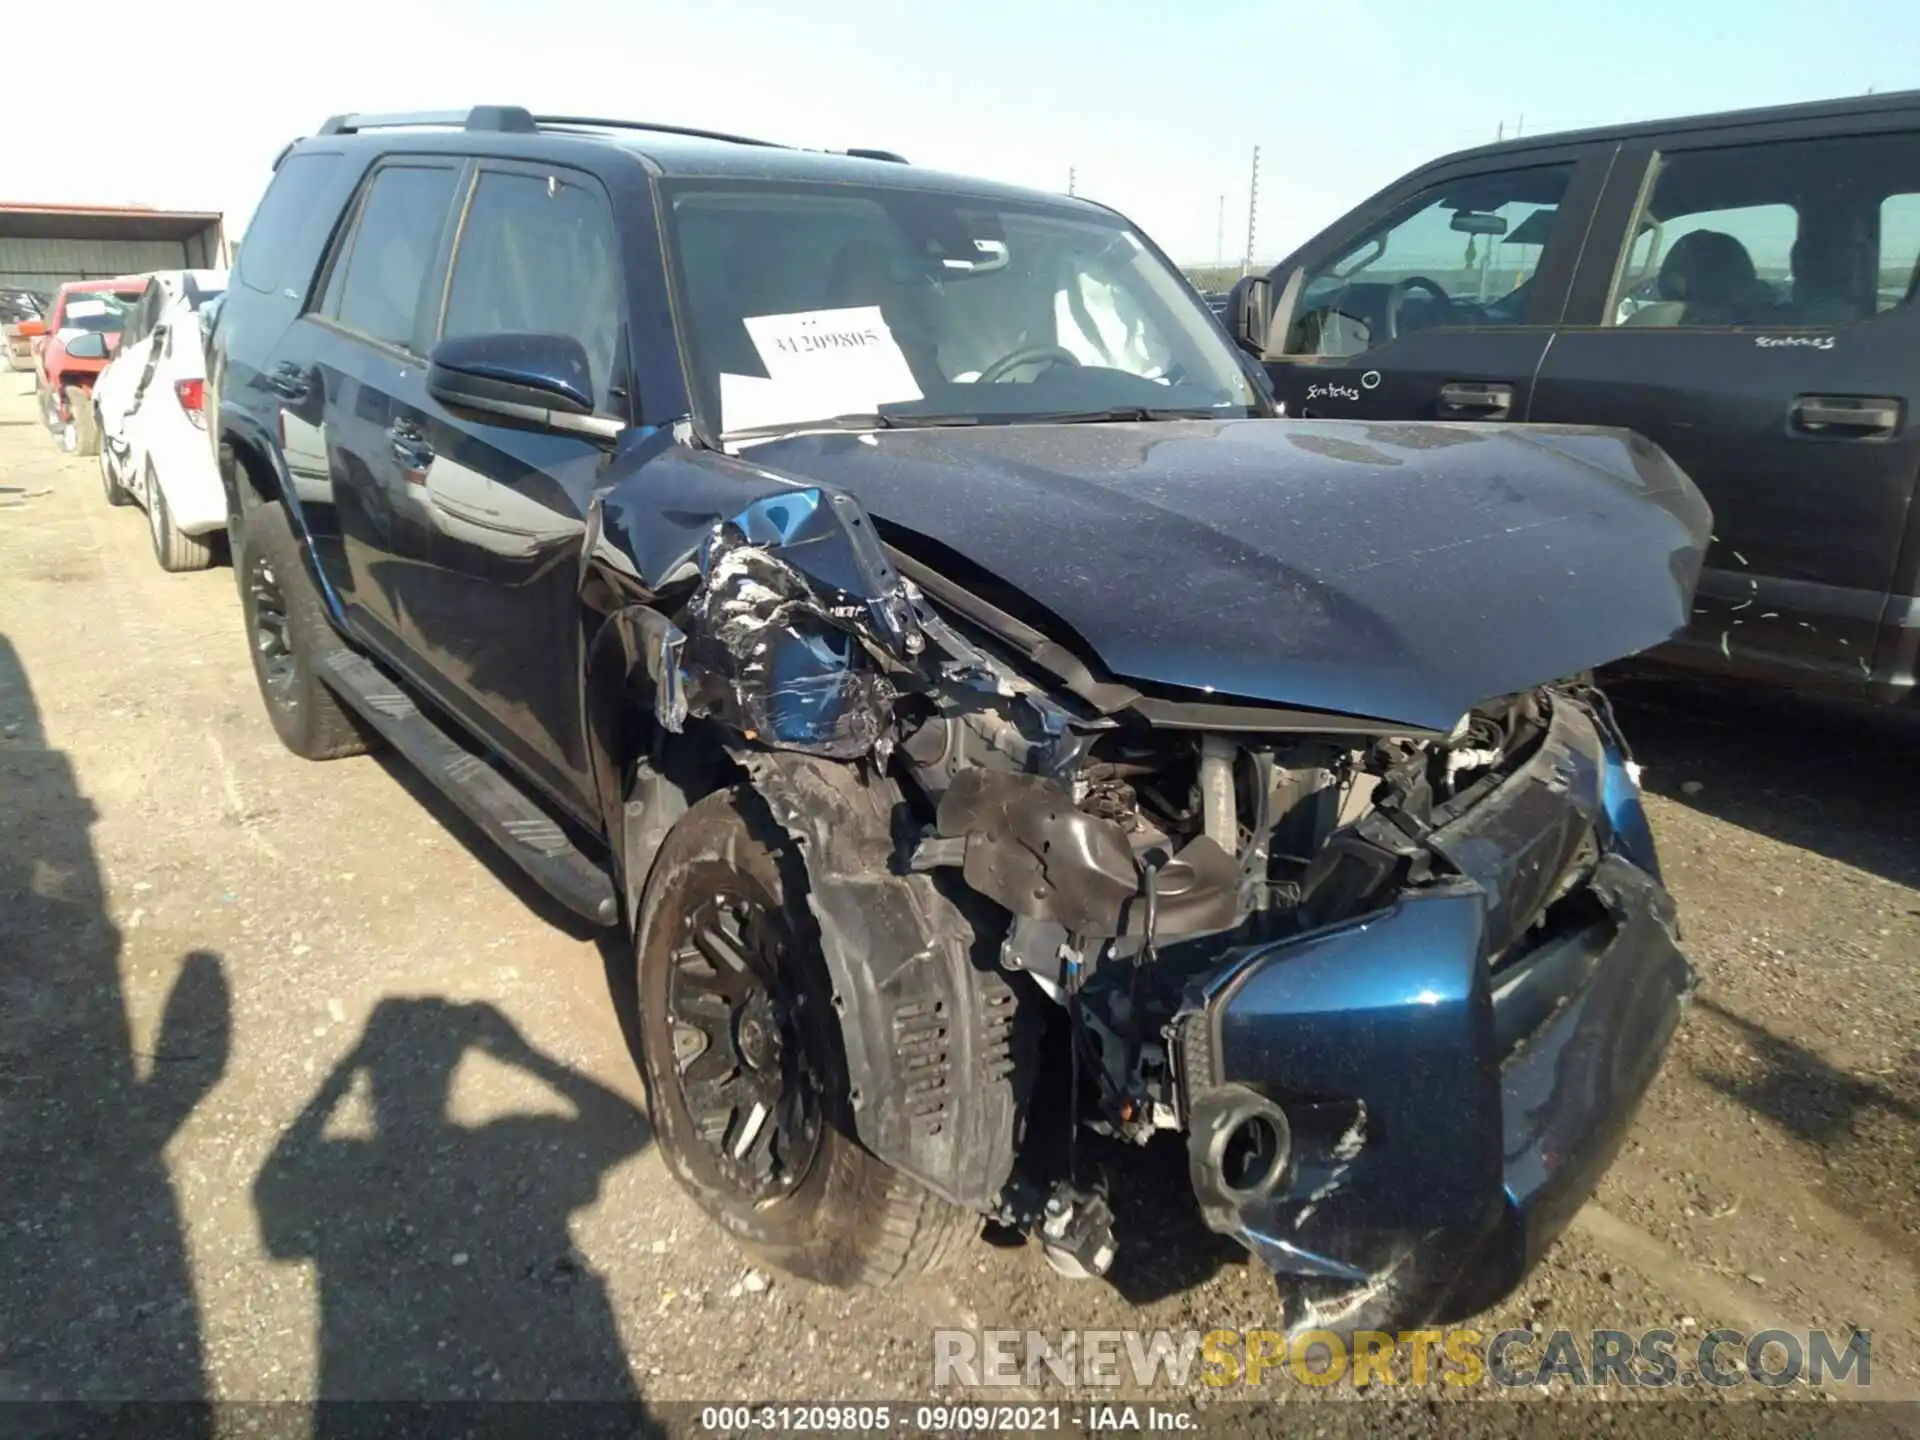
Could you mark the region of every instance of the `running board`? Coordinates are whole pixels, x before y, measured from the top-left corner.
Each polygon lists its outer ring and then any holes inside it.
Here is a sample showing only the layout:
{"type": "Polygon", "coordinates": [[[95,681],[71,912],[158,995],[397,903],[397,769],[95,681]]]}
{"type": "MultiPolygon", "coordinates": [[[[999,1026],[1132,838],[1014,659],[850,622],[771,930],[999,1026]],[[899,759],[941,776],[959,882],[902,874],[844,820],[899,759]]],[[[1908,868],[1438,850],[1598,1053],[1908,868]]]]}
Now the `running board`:
{"type": "Polygon", "coordinates": [[[555,820],[479,755],[474,754],[423,713],[411,698],[365,658],[339,647],[319,656],[318,672],[328,685],[449,798],[541,886],[568,909],[600,926],[617,924],[619,912],[614,887],[606,871],[578,849],[555,820]]]}

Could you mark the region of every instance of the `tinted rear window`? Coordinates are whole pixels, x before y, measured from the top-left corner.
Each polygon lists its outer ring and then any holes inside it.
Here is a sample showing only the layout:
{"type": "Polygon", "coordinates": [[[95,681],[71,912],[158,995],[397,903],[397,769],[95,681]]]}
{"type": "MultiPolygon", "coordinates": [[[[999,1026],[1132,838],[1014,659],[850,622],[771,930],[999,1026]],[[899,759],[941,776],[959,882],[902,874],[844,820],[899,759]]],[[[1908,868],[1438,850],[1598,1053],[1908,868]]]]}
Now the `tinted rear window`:
{"type": "Polygon", "coordinates": [[[343,157],[333,153],[294,154],[283,161],[244,233],[237,273],[244,284],[265,294],[287,289],[305,290],[338,208],[324,203],[335,188],[343,157]]]}

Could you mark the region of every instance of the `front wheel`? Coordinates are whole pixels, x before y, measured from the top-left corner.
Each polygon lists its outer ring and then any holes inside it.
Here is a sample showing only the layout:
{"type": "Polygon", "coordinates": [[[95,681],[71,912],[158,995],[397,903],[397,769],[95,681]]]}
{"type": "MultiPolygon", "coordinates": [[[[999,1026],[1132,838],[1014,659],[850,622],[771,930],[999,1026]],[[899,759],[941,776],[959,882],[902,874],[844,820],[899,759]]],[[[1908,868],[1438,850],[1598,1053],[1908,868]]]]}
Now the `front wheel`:
{"type": "Polygon", "coordinates": [[[110,506],[123,507],[133,503],[133,497],[118,474],[118,467],[109,445],[102,443],[99,447],[98,460],[105,499],[110,506]]]}
{"type": "Polygon", "coordinates": [[[99,432],[96,422],[90,394],[84,387],[70,386],[65,391],[67,421],[61,432],[61,448],[70,454],[84,456],[96,454],[100,447],[99,432]]]}
{"type": "Polygon", "coordinates": [[[866,1151],[856,1140],[834,996],[813,932],[797,857],[787,848],[756,795],[744,788],[710,794],[677,822],[655,860],[635,924],[642,1062],[654,1128],[674,1174],[706,1214],[760,1259],[795,1276],[832,1286],[881,1285],[939,1264],[977,1221],[866,1151]]]}

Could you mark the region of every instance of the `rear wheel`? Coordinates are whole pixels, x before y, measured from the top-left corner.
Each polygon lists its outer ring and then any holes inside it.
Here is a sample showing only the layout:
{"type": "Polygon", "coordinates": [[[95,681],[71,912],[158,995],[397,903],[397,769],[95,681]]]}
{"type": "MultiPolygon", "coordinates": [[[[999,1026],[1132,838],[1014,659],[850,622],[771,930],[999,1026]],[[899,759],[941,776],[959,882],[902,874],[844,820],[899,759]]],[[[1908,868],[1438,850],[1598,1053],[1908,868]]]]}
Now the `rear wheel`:
{"type": "Polygon", "coordinates": [[[97,453],[99,446],[99,434],[89,393],[84,387],[70,386],[65,391],[67,418],[61,437],[62,448],[69,454],[90,455],[97,453]]]}
{"type": "Polygon", "coordinates": [[[635,927],[643,1067],[656,1134],[676,1176],[704,1211],[757,1257],[796,1276],[832,1286],[881,1285],[936,1265],[978,1221],[872,1155],[854,1139],[852,1104],[830,983],[813,934],[797,857],[767,840],[778,832],[751,790],[712,794],[681,817],[655,859],[635,927]]]}
{"type": "Polygon", "coordinates": [[[352,715],[317,675],[318,656],[343,643],[332,629],[298,549],[285,510],[278,504],[262,503],[244,515],[235,565],[256,678],[272,724],[285,746],[304,758],[321,760],[365,753],[371,746],[352,715]]]}
{"type": "Polygon", "coordinates": [[[152,464],[148,459],[144,468],[144,485],[149,523],[156,558],[163,570],[172,573],[205,570],[213,564],[215,555],[212,536],[195,536],[182,533],[175,525],[152,464]]]}

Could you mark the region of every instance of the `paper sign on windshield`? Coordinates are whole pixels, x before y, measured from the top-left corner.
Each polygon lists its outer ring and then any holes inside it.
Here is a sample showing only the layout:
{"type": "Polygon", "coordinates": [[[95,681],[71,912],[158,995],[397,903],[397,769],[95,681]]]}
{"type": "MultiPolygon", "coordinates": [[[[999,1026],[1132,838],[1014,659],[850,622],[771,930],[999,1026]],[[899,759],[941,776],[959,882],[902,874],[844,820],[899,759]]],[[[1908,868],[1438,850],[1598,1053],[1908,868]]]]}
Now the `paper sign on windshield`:
{"type": "Polygon", "coordinates": [[[106,302],[98,300],[70,300],[65,309],[65,317],[76,319],[103,316],[110,313],[110,307],[106,302]]]}
{"type": "Polygon", "coordinates": [[[768,373],[768,378],[722,375],[723,427],[730,430],[871,412],[883,404],[921,400],[922,393],[878,306],[866,306],[750,317],[743,321],[768,373]]]}

